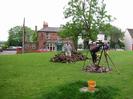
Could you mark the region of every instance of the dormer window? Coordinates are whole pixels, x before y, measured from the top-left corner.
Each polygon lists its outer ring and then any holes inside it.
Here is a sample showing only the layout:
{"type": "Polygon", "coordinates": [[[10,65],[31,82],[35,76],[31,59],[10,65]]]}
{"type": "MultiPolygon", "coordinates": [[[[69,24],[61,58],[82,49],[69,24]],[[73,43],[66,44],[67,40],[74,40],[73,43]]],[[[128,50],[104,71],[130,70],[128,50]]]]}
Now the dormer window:
{"type": "Polygon", "coordinates": [[[50,39],[50,33],[47,32],[46,35],[46,39],[50,39]]]}

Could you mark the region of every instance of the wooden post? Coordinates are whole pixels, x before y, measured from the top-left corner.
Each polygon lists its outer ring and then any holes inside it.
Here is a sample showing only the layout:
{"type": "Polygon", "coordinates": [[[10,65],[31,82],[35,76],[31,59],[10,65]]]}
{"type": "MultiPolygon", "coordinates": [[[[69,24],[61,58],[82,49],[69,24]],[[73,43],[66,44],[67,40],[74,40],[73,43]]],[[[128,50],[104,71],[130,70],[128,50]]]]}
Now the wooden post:
{"type": "Polygon", "coordinates": [[[23,24],[23,32],[22,45],[22,53],[26,52],[25,51],[25,19],[24,17],[23,24]]]}

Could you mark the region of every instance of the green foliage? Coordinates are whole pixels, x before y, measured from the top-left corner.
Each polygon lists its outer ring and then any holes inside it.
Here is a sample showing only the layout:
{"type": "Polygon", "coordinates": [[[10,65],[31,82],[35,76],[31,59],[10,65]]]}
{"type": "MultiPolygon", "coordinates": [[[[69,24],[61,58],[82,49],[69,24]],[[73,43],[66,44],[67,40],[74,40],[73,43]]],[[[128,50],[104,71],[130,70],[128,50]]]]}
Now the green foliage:
{"type": "Polygon", "coordinates": [[[119,40],[118,43],[118,45],[121,47],[119,48],[123,48],[124,50],[125,44],[119,40]]]}
{"type": "Polygon", "coordinates": [[[81,24],[76,22],[72,23],[71,22],[67,22],[66,25],[62,25],[61,29],[59,33],[60,36],[64,38],[66,37],[70,37],[73,41],[75,49],[77,50],[77,45],[78,37],[82,31],[82,25],[81,24]]]}
{"type": "Polygon", "coordinates": [[[6,41],[2,47],[3,51],[4,50],[8,48],[8,42],[7,43],[6,41]]]}
{"type": "Polygon", "coordinates": [[[123,40],[124,32],[122,32],[122,30],[114,26],[111,26],[109,33],[110,38],[111,36],[111,41],[115,42],[116,44],[119,40],[123,40]]]}
{"type": "Polygon", "coordinates": [[[9,31],[8,44],[10,46],[22,46],[22,36],[23,32],[22,27],[18,26],[15,27],[10,29],[9,31]]]}
{"type": "Polygon", "coordinates": [[[111,41],[110,43],[110,47],[115,49],[119,49],[120,48],[124,49],[125,46],[123,42],[119,40],[117,41],[119,42],[115,42],[111,41]]]}
{"type": "Polygon", "coordinates": [[[114,26],[110,26],[110,28],[107,34],[110,38],[110,42],[111,48],[123,48],[124,46],[123,42],[122,41],[124,36],[124,32],[120,29],[114,26]]]}
{"type": "Polygon", "coordinates": [[[93,93],[87,92],[86,93],[78,91],[81,89],[79,88],[87,87],[87,82],[80,81],[76,81],[78,82],[71,83],[60,87],[55,91],[52,92],[45,95],[44,95],[42,99],[53,99],[53,95],[54,97],[54,99],[117,99],[115,98],[117,94],[118,96],[119,90],[116,88],[111,87],[113,86],[103,86],[97,87],[99,86],[95,87],[99,90],[93,93]]]}
{"type": "MultiPolygon", "coordinates": [[[[97,35],[100,31],[104,31],[108,29],[107,27],[109,26],[110,21],[112,21],[112,19],[111,15],[108,15],[106,9],[105,11],[106,5],[104,2],[104,0],[84,0],[84,3],[83,0],[71,0],[67,3],[69,4],[65,7],[64,14],[65,18],[69,19],[70,20],[69,23],[71,23],[71,24],[66,24],[63,28],[62,30],[64,30],[65,32],[61,32],[65,34],[63,35],[75,37],[74,33],[73,35],[74,29],[70,30],[67,30],[70,32],[66,32],[67,26],[68,28],[68,25],[70,25],[70,28],[72,23],[76,30],[77,30],[79,31],[76,36],[80,33],[81,33],[83,38],[86,39],[96,40],[97,36],[97,35]],[[85,30],[85,33],[82,33],[83,30],[85,30]]],[[[75,32],[76,33],[78,31],[75,31],[75,32]]]]}
{"type": "MultiPolygon", "coordinates": [[[[23,34],[23,27],[21,26],[16,26],[12,28],[9,30],[9,32],[8,45],[11,46],[22,46],[22,42],[23,36],[22,38],[23,34]]],[[[28,42],[33,42],[35,39],[32,38],[35,37],[33,38],[37,37],[35,36],[35,32],[31,29],[29,27],[25,27],[25,41],[28,42]]]]}
{"type": "Polygon", "coordinates": [[[30,41],[37,42],[37,32],[34,31],[32,35],[32,40],[30,41]]]}

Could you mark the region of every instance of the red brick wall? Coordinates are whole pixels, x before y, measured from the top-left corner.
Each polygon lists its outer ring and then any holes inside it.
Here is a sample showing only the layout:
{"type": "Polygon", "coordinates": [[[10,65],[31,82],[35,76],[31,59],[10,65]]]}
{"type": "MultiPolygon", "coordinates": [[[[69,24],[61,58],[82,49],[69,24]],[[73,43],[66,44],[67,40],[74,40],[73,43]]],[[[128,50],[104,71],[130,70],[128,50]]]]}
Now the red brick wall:
{"type": "Polygon", "coordinates": [[[50,39],[47,39],[46,37],[46,33],[44,32],[39,32],[38,35],[38,49],[44,49],[45,47],[45,42],[46,44],[47,40],[56,41],[58,37],[59,37],[57,33],[49,33],[50,37],[50,39]]]}
{"type": "Polygon", "coordinates": [[[36,42],[31,43],[33,42],[25,42],[25,52],[31,52],[32,50],[36,50],[37,49],[37,45],[36,42]]]}
{"type": "MultiPolygon", "coordinates": [[[[58,39],[59,38],[61,37],[57,34],[59,33],[49,33],[50,37],[51,38],[47,39],[47,36],[45,32],[38,32],[38,42],[37,46],[38,44],[38,49],[43,49],[47,46],[45,45],[47,41],[56,42],[58,39]]],[[[73,49],[74,47],[72,41],[66,38],[67,39],[62,39],[64,43],[68,41],[70,41],[72,43],[73,49]]]]}
{"type": "Polygon", "coordinates": [[[53,40],[57,40],[58,36],[57,33],[50,33],[50,39],[53,40]]]}
{"type": "Polygon", "coordinates": [[[46,43],[45,37],[45,33],[43,32],[39,32],[38,35],[38,49],[43,49],[44,47],[45,41],[46,43]]]}

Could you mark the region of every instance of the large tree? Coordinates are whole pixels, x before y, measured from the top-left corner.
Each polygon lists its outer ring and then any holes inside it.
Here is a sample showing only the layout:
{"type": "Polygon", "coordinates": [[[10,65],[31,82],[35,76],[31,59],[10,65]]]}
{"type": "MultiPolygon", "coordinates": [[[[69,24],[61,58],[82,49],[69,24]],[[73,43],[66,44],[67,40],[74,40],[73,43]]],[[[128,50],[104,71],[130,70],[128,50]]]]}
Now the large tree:
{"type": "Polygon", "coordinates": [[[101,31],[106,31],[109,26],[109,24],[111,20],[111,16],[107,14],[107,11],[105,10],[106,4],[105,5],[104,0],[74,0],[70,0],[64,10],[64,14],[65,18],[69,20],[66,25],[63,25],[62,30],[63,35],[70,36],[74,37],[79,35],[79,33],[82,34],[82,37],[87,40],[96,40],[97,36],[97,34],[101,31]],[[68,29],[70,30],[67,30],[68,29]]]}
{"type": "MultiPolygon", "coordinates": [[[[10,46],[22,46],[22,41],[23,31],[23,27],[21,26],[16,26],[12,28],[9,30],[8,44],[10,46]]],[[[35,34],[35,31],[28,27],[25,27],[25,34],[26,42],[32,42],[35,40],[33,38],[35,34]]]]}
{"type": "Polygon", "coordinates": [[[124,47],[124,45],[122,41],[123,41],[124,33],[122,30],[115,26],[111,26],[109,32],[108,30],[108,35],[110,38],[110,46],[113,48],[119,48],[124,47]]]}
{"type": "Polygon", "coordinates": [[[82,32],[82,26],[79,22],[78,24],[73,22],[74,23],[67,22],[66,25],[62,25],[62,28],[60,32],[60,36],[64,38],[68,37],[72,39],[73,41],[73,45],[74,43],[75,50],[77,50],[77,43],[79,34],[82,32]]]}

